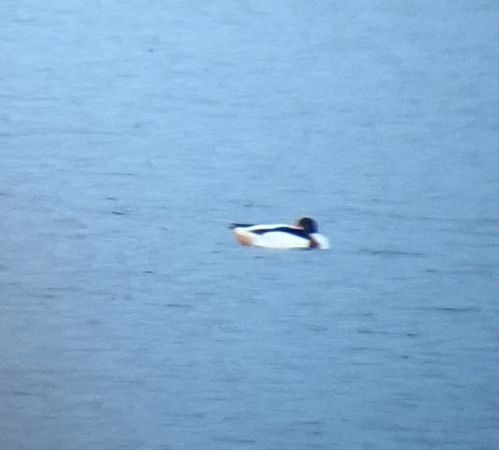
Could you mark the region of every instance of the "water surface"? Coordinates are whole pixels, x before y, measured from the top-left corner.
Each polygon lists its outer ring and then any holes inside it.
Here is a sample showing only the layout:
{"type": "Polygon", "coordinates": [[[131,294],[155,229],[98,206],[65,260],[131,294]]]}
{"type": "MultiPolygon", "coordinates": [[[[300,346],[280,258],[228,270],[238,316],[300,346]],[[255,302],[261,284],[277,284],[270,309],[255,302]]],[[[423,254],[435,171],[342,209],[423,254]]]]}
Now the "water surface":
{"type": "Polygon", "coordinates": [[[396,2],[389,0],[352,2],[244,1],[107,1],[4,0],[0,6],[0,347],[0,448],[21,450],[86,449],[411,449],[494,449],[499,439],[499,311],[497,301],[499,278],[499,123],[499,6],[493,1],[396,2]],[[330,252],[274,252],[239,248],[224,225],[233,221],[289,222],[304,214],[316,217],[333,244],[330,252]]]}

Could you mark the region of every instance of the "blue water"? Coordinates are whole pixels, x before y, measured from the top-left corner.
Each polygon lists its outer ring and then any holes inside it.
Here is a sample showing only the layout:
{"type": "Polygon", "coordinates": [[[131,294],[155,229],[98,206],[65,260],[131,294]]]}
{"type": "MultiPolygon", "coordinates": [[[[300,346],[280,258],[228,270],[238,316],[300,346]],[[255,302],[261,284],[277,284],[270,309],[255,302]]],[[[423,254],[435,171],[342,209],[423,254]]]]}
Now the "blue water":
{"type": "Polygon", "coordinates": [[[499,3],[485,0],[397,1],[241,1],[1,0],[0,17],[0,448],[7,450],[101,449],[208,450],[238,449],[489,450],[499,443],[499,26],[499,3]],[[230,222],[291,222],[304,213],[316,217],[333,246],[330,252],[275,252],[239,247],[225,226],[230,222]]]}

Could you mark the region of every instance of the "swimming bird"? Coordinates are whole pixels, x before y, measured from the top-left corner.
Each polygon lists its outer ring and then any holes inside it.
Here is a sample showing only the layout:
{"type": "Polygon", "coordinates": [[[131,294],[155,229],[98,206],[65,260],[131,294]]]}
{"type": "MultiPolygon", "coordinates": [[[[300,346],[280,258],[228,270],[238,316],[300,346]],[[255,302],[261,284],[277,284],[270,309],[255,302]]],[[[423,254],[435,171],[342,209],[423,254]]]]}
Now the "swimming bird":
{"type": "Polygon", "coordinates": [[[252,246],[276,249],[329,249],[329,240],[318,232],[318,224],[314,219],[307,217],[302,217],[297,221],[295,225],[279,224],[247,224],[235,223],[231,224],[229,228],[233,229],[236,238],[241,245],[246,246],[252,246]]]}

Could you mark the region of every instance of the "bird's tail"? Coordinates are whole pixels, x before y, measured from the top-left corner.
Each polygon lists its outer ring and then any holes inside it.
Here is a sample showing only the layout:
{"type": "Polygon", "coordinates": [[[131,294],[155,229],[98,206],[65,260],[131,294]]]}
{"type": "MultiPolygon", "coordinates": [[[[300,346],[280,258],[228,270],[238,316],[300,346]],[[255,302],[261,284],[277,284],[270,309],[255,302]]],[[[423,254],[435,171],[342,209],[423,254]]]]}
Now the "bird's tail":
{"type": "Polygon", "coordinates": [[[228,226],[229,229],[239,228],[243,228],[252,226],[252,224],[248,224],[234,223],[230,223],[228,226]]]}

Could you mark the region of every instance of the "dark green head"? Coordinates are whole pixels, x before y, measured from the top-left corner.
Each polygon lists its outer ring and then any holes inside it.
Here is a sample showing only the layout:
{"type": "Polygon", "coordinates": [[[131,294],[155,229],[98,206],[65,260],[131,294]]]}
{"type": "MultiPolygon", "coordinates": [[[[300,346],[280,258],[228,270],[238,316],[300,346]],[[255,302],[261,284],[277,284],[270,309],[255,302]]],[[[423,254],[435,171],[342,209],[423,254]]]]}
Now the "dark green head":
{"type": "Polygon", "coordinates": [[[318,232],[318,225],[316,221],[315,220],[308,217],[301,217],[297,222],[297,226],[303,228],[305,232],[309,234],[318,232]]]}

